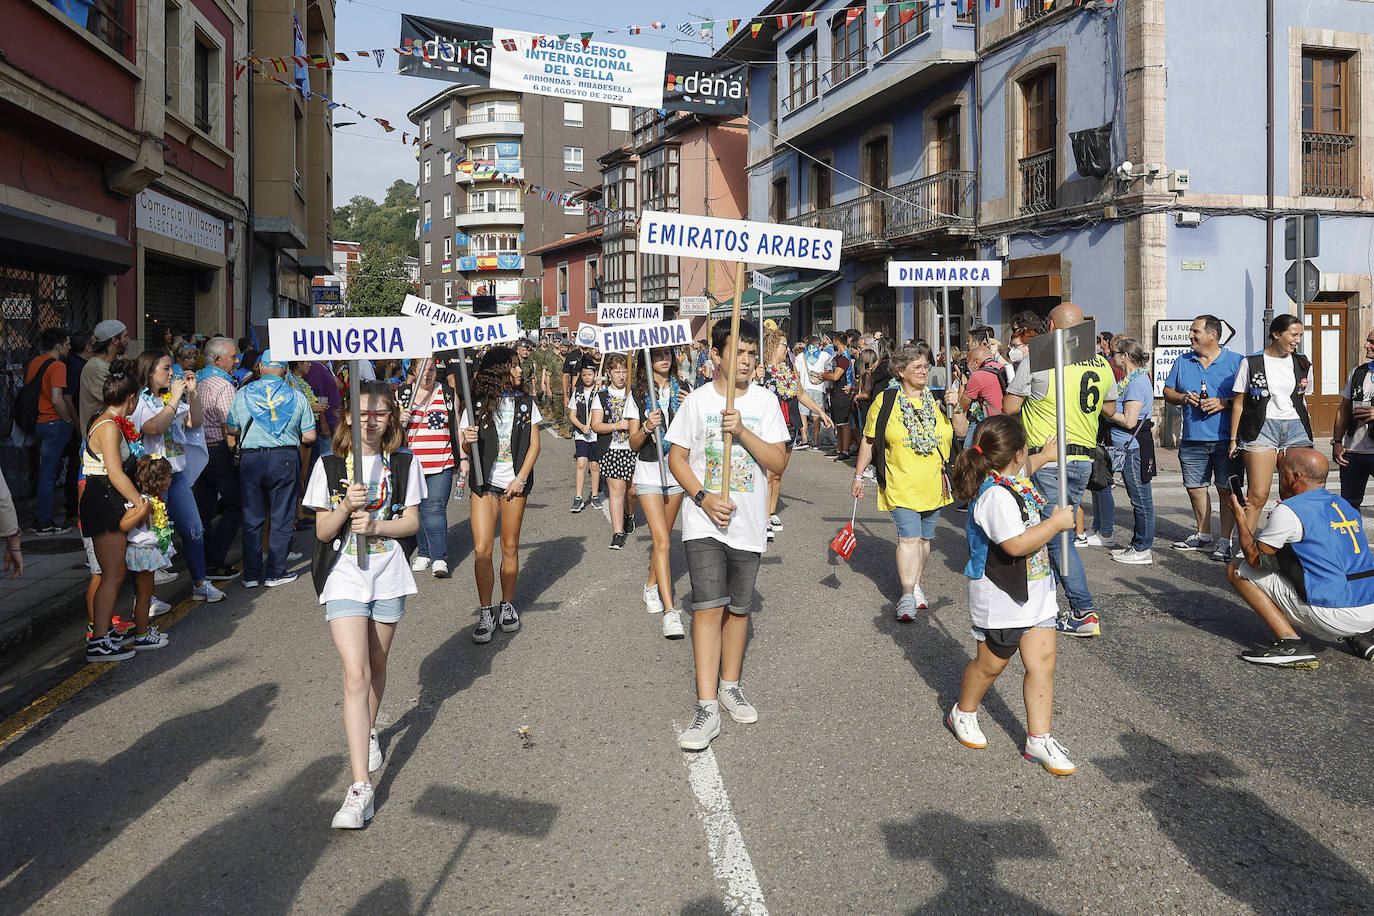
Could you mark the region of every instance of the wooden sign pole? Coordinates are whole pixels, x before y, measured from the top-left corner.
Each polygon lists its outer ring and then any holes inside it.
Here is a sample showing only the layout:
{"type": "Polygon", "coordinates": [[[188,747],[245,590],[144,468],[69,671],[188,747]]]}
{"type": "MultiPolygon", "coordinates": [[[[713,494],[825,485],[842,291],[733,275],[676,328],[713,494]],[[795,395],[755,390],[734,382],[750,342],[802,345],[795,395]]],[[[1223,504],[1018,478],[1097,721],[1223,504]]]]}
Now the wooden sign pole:
{"type": "MultiPolygon", "coordinates": [[[[741,316],[741,303],[744,287],[745,265],[742,261],[736,263],[734,296],[732,306],[730,333],[725,363],[726,399],[725,410],[734,410],[738,356],[739,330],[741,316]]],[[[721,497],[728,499],[732,462],[732,435],[726,432],[723,437],[723,457],[721,497]]]]}

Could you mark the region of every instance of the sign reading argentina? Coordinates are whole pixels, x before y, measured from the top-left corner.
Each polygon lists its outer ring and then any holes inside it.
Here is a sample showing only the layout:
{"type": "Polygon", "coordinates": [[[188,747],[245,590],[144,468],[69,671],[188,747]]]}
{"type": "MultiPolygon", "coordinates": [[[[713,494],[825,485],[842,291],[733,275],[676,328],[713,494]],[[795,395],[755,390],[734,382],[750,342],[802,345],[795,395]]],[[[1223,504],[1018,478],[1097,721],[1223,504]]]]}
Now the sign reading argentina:
{"type": "Polygon", "coordinates": [[[444,325],[454,325],[462,323],[469,319],[457,311],[410,294],[408,294],[399,309],[403,314],[426,319],[433,324],[444,325]]]}
{"type": "Polygon", "coordinates": [[[640,253],[669,255],[829,270],[839,270],[843,235],[841,231],[646,210],[640,216],[638,241],[640,253]]]}
{"type": "Polygon", "coordinates": [[[692,338],[691,321],[686,318],[665,322],[606,327],[600,328],[601,344],[600,349],[604,352],[621,352],[691,344],[692,338]]]}
{"type": "Polygon", "coordinates": [[[973,286],[1002,286],[1002,262],[998,260],[981,261],[893,261],[888,264],[888,287],[973,286]]]}
{"type": "Polygon", "coordinates": [[[429,321],[414,317],[387,317],[379,318],[295,319],[269,318],[269,344],[276,358],[294,360],[366,359],[396,359],[428,356],[432,352],[429,321]]]}
{"type": "Polygon", "coordinates": [[[515,315],[506,315],[487,319],[464,319],[461,324],[449,326],[432,326],[433,350],[438,351],[479,347],[508,341],[520,337],[520,325],[515,315]]]}
{"type": "Polygon", "coordinates": [[[656,322],[661,322],[663,318],[663,304],[643,303],[598,303],[598,323],[602,325],[656,322]]]}

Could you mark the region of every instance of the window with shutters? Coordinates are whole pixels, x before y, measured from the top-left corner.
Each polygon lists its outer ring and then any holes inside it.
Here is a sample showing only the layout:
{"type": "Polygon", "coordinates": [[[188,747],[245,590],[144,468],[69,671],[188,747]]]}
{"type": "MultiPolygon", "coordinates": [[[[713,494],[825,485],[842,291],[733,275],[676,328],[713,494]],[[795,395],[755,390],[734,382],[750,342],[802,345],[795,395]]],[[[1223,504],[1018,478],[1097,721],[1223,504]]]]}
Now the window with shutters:
{"type": "Polygon", "coordinates": [[[1352,197],[1359,196],[1358,128],[1352,116],[1351,65],[1352,55],[1336,51],[1303,49],[1301,70],[1302,194],[1311,196],[1352,197]]]}

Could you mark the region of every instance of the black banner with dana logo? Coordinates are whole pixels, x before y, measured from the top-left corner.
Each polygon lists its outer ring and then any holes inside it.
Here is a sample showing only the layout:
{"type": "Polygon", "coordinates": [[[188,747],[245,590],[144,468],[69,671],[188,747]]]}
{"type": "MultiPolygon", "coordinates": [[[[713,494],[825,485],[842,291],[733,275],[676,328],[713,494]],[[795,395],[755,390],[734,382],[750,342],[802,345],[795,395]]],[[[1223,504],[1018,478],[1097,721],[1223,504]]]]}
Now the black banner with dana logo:
{"type": "Polygon", "coordinates": [[[413,50],[400,59],[400,73],[463,85],[525,92],[596,102],[732,117],[744,115],[747,95],[747,64],[598,42],[501,29],[408,14],[401,15],[400,48],[413,50]]]}

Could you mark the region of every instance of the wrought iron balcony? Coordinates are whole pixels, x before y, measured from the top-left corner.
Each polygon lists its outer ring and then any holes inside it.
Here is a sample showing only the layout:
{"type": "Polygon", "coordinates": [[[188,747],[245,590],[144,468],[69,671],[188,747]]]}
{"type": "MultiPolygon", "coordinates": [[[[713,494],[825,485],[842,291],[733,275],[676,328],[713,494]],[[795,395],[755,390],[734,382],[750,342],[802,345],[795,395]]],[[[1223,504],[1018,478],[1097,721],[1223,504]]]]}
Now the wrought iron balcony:
{"type": "Polygon", "coordinates": [[[1022,9],[1018,23],[1024,26],[1043,18],[1053,11],[1056,4],[1054,0],[1028,0],[1027,5],[1022,9]]]}
{"type": "Polygon", "coordinates": [[[1357,137],[1350,135],[1304,131],[1302,135],[1302,191],[1303,195],[1335,197],[1359,197],[1357,137]]]}
{"type": "Polygon", "coordinates": [[[890,239],[905,238],[939,230],[974,228],[973,206],[975,182],[975,172],[967,170],[948,170],[890,189],[889,194],[901,200],[887,199],[886,235],[890,239]]]}
{"type": "Polygon", "coordinates": [[[522,121],[523,117],[522,112],[480,112],[464,118],[455,119],[455,126],[496,123],[510,123],[522,121]]]}
{"type": "Polygon", "coordinates": [[[1019,160],[1021,191],[1019,211],[1022,215],[1046,212],[1055,207],[1055,180],[1056,158],[1054,149],[1019,160]]]}
{"type": "Polygon", "coordinates": [[[788,224],[811,228],[834,229],[844,233],[843,248],[869,247],[876,243],[885,243],[884,231],[885,217],[882,199],[874,194],[821,209],[814,210],[786,220],[788,224]]]}

